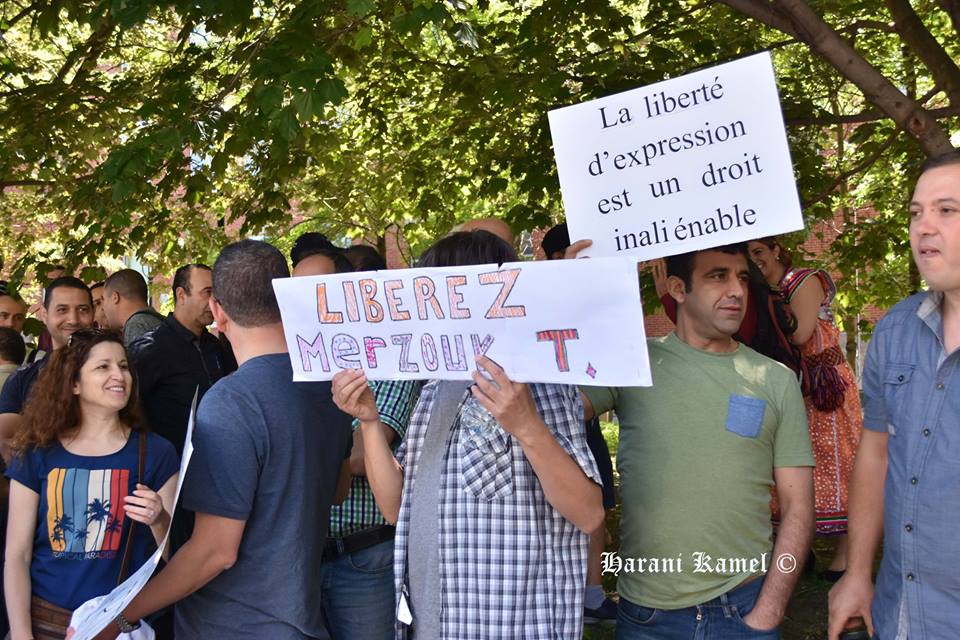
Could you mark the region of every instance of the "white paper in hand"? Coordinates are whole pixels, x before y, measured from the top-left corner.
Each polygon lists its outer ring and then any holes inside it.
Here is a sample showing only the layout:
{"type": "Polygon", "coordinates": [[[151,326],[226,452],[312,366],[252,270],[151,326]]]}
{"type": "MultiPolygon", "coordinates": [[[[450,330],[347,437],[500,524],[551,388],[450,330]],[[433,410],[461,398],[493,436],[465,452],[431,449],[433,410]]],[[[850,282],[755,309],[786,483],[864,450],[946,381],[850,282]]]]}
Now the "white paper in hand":
{"type": "MultiPolygon", "coordinates": [[[[91,600],[76,610],[69,626],[75,630],[72,640],[91,640],[112,622],[122,612],[149,581],[161,558],[169,537],[169,527],[167,534],[153,555],[135,572],[106,596],[99,596],[93,599],[100,602],[91,606],[91,600]]],[[[192,435],[196,416],[197,392],[195,394],[190,411],[187,432],[180,468],[174,503],[170,511],[172,515],[178,502],[186,470],[193,452],[192,435]]]]}

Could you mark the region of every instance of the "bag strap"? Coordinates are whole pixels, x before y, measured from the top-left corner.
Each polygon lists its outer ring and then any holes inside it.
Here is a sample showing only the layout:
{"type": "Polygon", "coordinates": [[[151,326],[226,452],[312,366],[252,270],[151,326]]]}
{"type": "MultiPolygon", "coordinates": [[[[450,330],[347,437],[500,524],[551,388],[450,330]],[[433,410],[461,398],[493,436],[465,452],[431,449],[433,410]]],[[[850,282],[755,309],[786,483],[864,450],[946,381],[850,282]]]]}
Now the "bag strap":
{"type": "MultiPolygon", "coordinates": [[[[127,518],[130,522],[126,538],[124,551],[121,564],[120,571],[118,575],[117,584],[121,584],[126,577],[132,552],[134,530],[136,522],[131,519],[127,518]]],[[[142,484],[147,450],[147,434],[142,432],[138,434],[139,443],[138,452],[138,465],[137,480],[138,484],[142,484]]]]}

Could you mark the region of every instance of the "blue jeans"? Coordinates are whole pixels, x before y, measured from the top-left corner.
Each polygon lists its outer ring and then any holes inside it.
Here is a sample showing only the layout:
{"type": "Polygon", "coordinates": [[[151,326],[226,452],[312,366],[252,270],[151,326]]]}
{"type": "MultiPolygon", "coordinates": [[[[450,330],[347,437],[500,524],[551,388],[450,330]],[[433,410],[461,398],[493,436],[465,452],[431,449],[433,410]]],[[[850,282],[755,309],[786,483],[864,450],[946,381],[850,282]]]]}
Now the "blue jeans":
{"type": "Polygon", "coordinates": [[[673,610],[657,609],[640,606],[621,597],[618,610],[616,640],[775,640],[780,638],[779,628],[769,631],[759,631],[747,626],[742,619],[753,609],[764,579],[755,579],[747,584],[736,588],[710,601],[696,606],[673,610]]]}
{"type": "Polygon", "coordinates": [[[321,564],[322,606],[326,628],[332,640],[391,640],[394,636],[395,606],[393,560],[394,540],[389,540],[351,554],[345,554],[330,562],[321,564]]]}

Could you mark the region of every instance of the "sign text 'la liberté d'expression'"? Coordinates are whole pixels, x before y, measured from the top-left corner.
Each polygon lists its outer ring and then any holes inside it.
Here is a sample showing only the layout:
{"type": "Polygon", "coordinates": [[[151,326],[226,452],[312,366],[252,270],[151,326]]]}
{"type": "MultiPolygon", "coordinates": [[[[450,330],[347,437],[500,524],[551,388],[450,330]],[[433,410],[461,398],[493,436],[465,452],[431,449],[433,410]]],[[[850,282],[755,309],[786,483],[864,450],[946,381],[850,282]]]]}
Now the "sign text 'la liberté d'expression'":
{"type": "Polygon", "coordinates": [[[803,224],[770,56],[764,53],[645,87],[549,112],[549,118],[571,240],[591,238],[594,245],[581,254],[591,256],[629,254],[645,260],[800,229],[803,224]]]}

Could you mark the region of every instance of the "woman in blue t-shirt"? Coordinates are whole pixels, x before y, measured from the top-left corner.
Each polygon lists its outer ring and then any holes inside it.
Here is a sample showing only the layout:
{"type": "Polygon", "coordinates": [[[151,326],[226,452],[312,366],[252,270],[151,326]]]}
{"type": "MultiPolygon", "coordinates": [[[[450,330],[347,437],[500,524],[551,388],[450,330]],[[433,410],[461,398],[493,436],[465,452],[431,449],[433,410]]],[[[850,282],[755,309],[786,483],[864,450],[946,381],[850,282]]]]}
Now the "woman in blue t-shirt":
{"type": "Polygon", "coordinates": [[[12,640],[60,636],[70,612],[91,598],[108,593],[117,585],[126,545],[132,540],[127,575],[143,564],[167,532],[177,479],[178,461],[172,444],[142,429],[137,410],[137,388],[119,335],[87,328],[72,334],[68,344],[54,353],[38,378],[24,411],[22,426],[12,441],[16,454],[6,474],[10,480],[10,512],[4,580],[12,640]],[[37,622],[52,611],[57,620],[53,628],[37,622]],[[144,465],[140,468],[140,438],[146,438],[144,465]],[[133,527],[132,539],[126,534],[133,527]]]}

